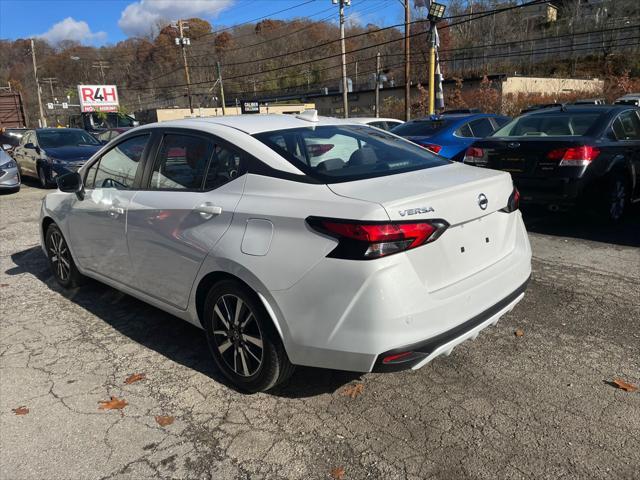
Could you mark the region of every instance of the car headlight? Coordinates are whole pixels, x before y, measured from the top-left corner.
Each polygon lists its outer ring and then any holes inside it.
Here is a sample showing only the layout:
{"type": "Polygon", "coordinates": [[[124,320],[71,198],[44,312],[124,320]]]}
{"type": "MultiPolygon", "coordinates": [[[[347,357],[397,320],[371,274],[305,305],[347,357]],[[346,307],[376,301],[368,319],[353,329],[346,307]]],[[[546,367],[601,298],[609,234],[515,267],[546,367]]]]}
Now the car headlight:
{"type": "Polygon", "coordinates": [[[1,164],[0,165],[0,169],[6,170],[8,169],[17,168],[17,165],[15,161],[13,160],[11,160],[5,163],[1,164]]]}

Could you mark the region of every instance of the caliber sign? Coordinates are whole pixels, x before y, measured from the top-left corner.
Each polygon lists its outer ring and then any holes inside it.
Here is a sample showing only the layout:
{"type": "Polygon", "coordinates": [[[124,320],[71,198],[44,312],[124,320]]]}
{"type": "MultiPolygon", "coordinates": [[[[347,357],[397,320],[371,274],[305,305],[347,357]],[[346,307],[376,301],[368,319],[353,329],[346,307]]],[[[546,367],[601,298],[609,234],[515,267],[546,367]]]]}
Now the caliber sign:
{"type": "Polygon", "coordinates": [[[113,112],[118,111],[119,103],[117,89],[115,85],[78,85],[78,95],[82,112],[96,112],[100,111],[107,112],[113,112]]]}

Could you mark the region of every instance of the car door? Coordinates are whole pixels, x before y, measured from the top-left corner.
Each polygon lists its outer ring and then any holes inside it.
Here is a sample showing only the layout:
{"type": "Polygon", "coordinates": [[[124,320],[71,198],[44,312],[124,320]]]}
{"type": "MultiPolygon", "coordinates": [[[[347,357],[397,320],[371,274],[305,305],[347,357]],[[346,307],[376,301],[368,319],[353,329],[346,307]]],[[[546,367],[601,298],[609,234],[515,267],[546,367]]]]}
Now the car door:
{"type": "Polygon", "coordinates": [[[84,179],[85,191],[83,200],[74,200],[68,222],[72,248],[77,262],[84,268],[126,285],[133,286],[134,283],[126,238],[126,220],[127,210],[142,176],[142,161],[149,152],[151,133],[144,133],[123,140],[100,156],[87,171],[84,179]]]}
{"type": "Polygon", "coordinates": [[[127,238],[138,289],[181,309],[186,309],[192,286],[199,269],[205,258],[229,227],[236,207],[242,195],[245,178],[242,174],[244,167],[243,152],[215,137],[192,131],[173,129],[164,132],[156,151],[155,157],[146,170],[144,182],[145,188],[136,195],[128,211],[127,226],[127,238]]]}
{"type": "Polygon", "coordinates": [[[21,143],[16,149],[16,160],[18,163],[23,174],[36,176],[37,174],[35,167],[35,156],[36,152],[35,147],[35,132],[29,131],[23,137],[21,143]]]}
{"type": "Polygon", "coordinates": [[[619,114],[613,121],[611,126],[617,146],[618,152],[622,154],[630,161],[630,165],[632,185],[632,198],[636,199],[640,197],[640,115],[637,110],[628,110],[619,114]]]}

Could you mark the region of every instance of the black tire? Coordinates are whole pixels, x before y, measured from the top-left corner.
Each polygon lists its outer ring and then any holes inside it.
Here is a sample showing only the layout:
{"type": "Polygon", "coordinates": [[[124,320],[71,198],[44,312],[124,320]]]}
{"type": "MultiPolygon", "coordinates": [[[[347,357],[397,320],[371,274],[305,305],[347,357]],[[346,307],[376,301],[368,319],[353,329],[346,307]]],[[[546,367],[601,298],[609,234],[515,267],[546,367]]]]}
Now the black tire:
{"type": "Polygon", "coordinates": [[[238,281],[229,279],[220,281],[211,288],[206,298],[203,319],[208,344],[216,364],[220,370],[238,389],[252,393],[266,391],[283,382],[293,373],[294,367],[289,360],[281,340],[264,307],[253,291],[238,281]]]}
{"type": "Polygon", "coordinates": [[[44,189],[47,189],[51,187],[51,183],[49,181],[46,177],[46,173],[42,167],[37,167],[38,178],[40,187],[44,189]]]}
{"type": "Polygon", "coordinates": [[[45,237],[45,242],[49,264],[55,279],[64,288],[69,289],[77,287],[83,284],[86,279],[78,270],[72,257],[65,239],[57,225],[51,224],[47,229],[45,237]]]}
{"type": "Polygon", "coordinates": [[[622,172],[614,172],[608,176],[604,181],[599,209],[601,217],[610,223],[618,223],[624,218],[625,214],[629,207],[630,201],[630,185],[627,176],[622,172]]]}

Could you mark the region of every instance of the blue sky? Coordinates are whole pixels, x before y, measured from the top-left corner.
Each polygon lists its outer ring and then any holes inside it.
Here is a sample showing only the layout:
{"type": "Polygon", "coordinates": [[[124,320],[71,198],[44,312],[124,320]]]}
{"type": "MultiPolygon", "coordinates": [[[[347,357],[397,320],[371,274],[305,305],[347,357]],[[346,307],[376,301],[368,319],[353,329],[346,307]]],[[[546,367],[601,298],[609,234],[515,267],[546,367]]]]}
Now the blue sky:
{"type": "MultiPolygon", "coordinates": [[[[0,0],[0,38],[7,39],[26,38],[32,36],[41,36],[53,44],[65,39],[73,39],[89,45],[113,44],[130,36],[142,36],[151,32],[155,24],[164,19],[187,18],[191,16],[205,18],[213,23],[214,29],[247,21],[301,4],[306,0],[0,0]]],[[[351,20],[362,24],[371,23],[385,25],[402,22],[403,18],[402,6],[399,0],[352,0],[352,6],[346,10],[351,20]]],[[[310,16],[314,19],[320,20],[337,13],[337,7],[332,7],[331,0],[313,0],[312,2],[270,17],[283,19],[310,16]]]]}

